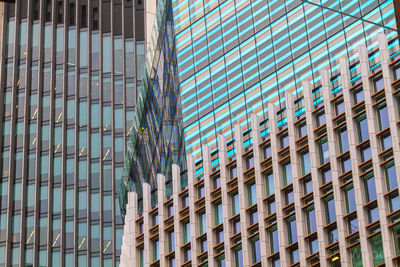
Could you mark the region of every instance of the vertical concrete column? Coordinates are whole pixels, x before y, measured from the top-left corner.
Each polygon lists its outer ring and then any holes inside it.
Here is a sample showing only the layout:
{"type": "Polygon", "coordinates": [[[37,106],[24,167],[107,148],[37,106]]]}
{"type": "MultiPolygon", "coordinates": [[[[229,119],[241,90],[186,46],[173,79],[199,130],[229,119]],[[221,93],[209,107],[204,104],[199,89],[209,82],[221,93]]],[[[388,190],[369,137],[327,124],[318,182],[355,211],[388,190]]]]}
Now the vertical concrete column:
{"type": "MultiPolygon", "coordinates": [[[[378,132],[377,117],[376,112],[372,105],[373,105],[371,96],[373,93],[372,83],[369,77],[370,69],[369,67],[368,54],[365,44],[359,47],[360,55],[360,62],[361,72],[364,94],[368,128],[370,141],[371,153],[375,179],[375,183],[377,198],[380,222],[382,238],[382,244],[385,249],[384,251],[385,263],[388,266],[393,266],[392,259],[394,256],[394,251],[393,242],[391,242],[391,236],[389,232],[388,225],[387,215],[389,211],[387,207],[384,195],[386,191],[384,173],[380,165],[380,160],[378,154],[380,152],[379,141],[376,135],[378,132]]],[[[372,257],[369,258],[372,262],[372,257]]],[[[371,251],[370,255],[372,255],[371,251]]]]}
{"type": "Polygon", "coordinates": [[[340,58],[340,68],[342,84],[343,98],[345,109],[345,114],[348,136],[349,148],[352,170],[354,192],[355,194],[356,206],[361,252],[362,256],[363,266],[371,266],[371,263],[369,259],[369,247],[367,238],[368,234],[366,230],[366,225],[368,225],[368,217],[363,206],[365,202],[365,194],[362,186],[362,181],[360,177],[360,171],[358,166],[361,161],[356,145],[358,144],[358,131],[353,119],[353,113],[352,108],[353,104],[350,92],[350,78],[348,62],[348,58],[340,58]]]}
{"type": "Polygon", "coordinates": [[[124,232],[123,237],[121,249],[121,262],[120,267],[131,266],[135,266],[137,259],[136,243],[137,229],[136,225],[137,213],[137,196],[136,192],[129,192],[128,197],[127,210],[125,218],[124,232]]]}
{"type": "Polygon", "coordinates": [[[149,229],[151,228],[151,222],[150,213],[149,213],[151,209],[151,188],[150,184],[146,183],[143,183],[143,218],[144,240],[144,260],[145,266],[149,266],[153,261],[152,260],[152,248],[150,242],[150,233],[149,229]]]}
{"type": "Polygon", "coordinates": [[[249,224],[246,209],[248,206],[248,198],[247,189],[244,183],[243,173],[245,169],[243,165],[244,165],[242,154],[243,154],[243,132],[239,124],[236,124],[234,128],[235,140],[235,146],[237,162],[238,186],[239,202],[240,220],[241,230],[242,250],[243,266],[250,266],[250,255],[248,241],[248,236],[247,227],[249,224]]]}
{"type": "Polygon", "coordinates": [[[287,228],[285,224],[283,219],[284,215],[283,211],[284,203],[284,196],[282,196],[281,188],[283,187],[283,175],[281,167],[279,163],[278,150],[279,152],[279,145],[277,134],[278,130],[277,125],[276,111],[273,103],[268,103],[268,113],[269,117],[271,146],[272,158],[272,162],[274,178],[274,187],[276,207],[277,227],[278,231],[279,245],[279,250],[280,260],[281,266],[289,266],[290,262],[288,253],[286,251],[286,245],[288,242],[287,232],[287,228]]]}
{"type": "MultiPolygon", "coordinates": [[[[215,208],[211,201],[211,192],[213,188],[213,182],[210,177],[211,171],[211,158],[209,148],[206,144],[202,146],[203,156],[204,179],[205,197],[205,208],[206,212],[207,232],[207,237],[208,259],[208,267],[214,267],[214,252],[215,240],[213,232],[213,228],[215,225],[216,220],[215,215],[215,208]]],[[[197,222],[193,222],[193,226],[194,228],[197,222]]]]}
{"type": "Polygon", "coordinates": [[[187,156],[188,172],[188,179],[189,201],[189,213],[190,219],[191,243],[192,263],[193,266],[197,266],[198,262],[197,256],[199,253],[198,244],[196,238],[197,234],[196,234],[198,227],[195,209],[196,192],[194,187],[195,179],[195,161],[193,156],[189,155],[187,156]]]}
{"type": "Polygon", "coordinates": [[[397,177],[398,184],[400,184],[400,149],[399,142],[400,144],[399,129],[397,126],[397,122],[399,121],[399,111],[396,97],[393,95],[392,82],[394,81],[392,69],[389,67],[390,61],[387,39],[386,35],[383,33],[379,33],[378,36],[379,47],[381,58],[381,63],[382,71],[384,82],[386,99],[386,103],[388,111],[389,119],[393,150],[394,162],[395,162],[397,177]]]}
{"type": "Polygon", "coordinates": [[[310,157],[311,171],[313,192],[314,206],[316,219],[317,229],[317,233],[319,249],[319,254],[321,266],[328,266],[327,255],[325,248],[327,244],[327,240],[324,231],[325,222],[324,209],[324,204],[322,199],[321,201],[321,195],[320,188],[322,185],[318,169],[319,163],[318,165],[319,160],[318,147],[315,142],[315,135],[314,130],[316,126],[312,113],[313,103],[311,90],[309,82],[303,82],[303,92],[304,96],[307,130],[308,142],[310,157]]]}
{"type": "Polygon", "coordinates": [[[229,219],[232,210],[232,206],[230,197],[227,192],[227,183],[229,179],[229,171],[225,166],[227,162],[227,149],[226,140],[223,135],[218,135],[218,149],[220,165],[221,192],[222,205],[223,217],[224,245],[225,255],[225,266],[233,266],[234,262],[231,249],[230,248],[230,238],[232,235],[229,219]]]}
{"type": "Polygon", "coordinates": [[[326,129],[328,140],[329,153],[330,157],[330,162],[332,177],[332,182],[337,226],[339,247],[340,251],[340,261],[342,266],[350,266],[349,256],[346,247],[346,239],[345,241],[346,232],[343,217],[345,214],[345,200],[341,191],[340,188],[341,183],[338,177],[342,174],[341,167],[336,157],[339,155],[337,144],[337,137],[333,129],[337,125],[333,125],[333,119],[335,116],[335,112],[332,107],[331,102],[332,97],[330,79],[327,72],[322,72],[321,74],[322,90],[324,102],[324,106],[326,122],[326,129]]]}
{"type": "MultiPolygon", "coordinates": [[[[180,216],[179,212],[182,206],[179,195],[180,189],[180,169],[178,165],[174,164],[172,166],[172,171],[173,193],[173,203],[174,221],[174,225],[175,247],[175,262],[176,266],[180,266],[184,262],[182,253],[181,249],[181,245],[183,242],[183,231],[182,226],[180,222],[180,216]]],[[[190,172],[194,166],[191,166],[188,161],[188,172],[190,172]]]]}
{"type": "Polygon", "coordinates": [[[165,200],[166,193],[165,192],[165,176],[161,174],[157,174],[157,183],[158,205],[158,211],[159,233],[159,244],[160,262],[160,266],[166,266],[167,264],[166,260],[165,255],[168,254],[168,247],[167,238],[166,234],[164,230],[165,229],[165,225],[164,221],[166,217],[164,204],[165,200]]]}
{"type": "Polygon", "coordinates": [[[300,204],[301,203],[301,197],[302,193],[301,186],[299,183],[299,178],[303,176],[302,173],[301,160],[300,162],[299,156],[296,152],[296,140],[297,138],[295,124],[294,125],[295,119],[295,114],[293,97],[290,92],[286,91],[285,95],[286,101],[286,109],[288,129],[289,142],[290,150],[290,160],[292,169],[293,181],[293,190],[295,206],[296,220],[296,224],[298,240],[298,247],[300,259],[300,266],[306,266],[306,259],[307,251],[306,244],[304,238],[306,236],[305,231],[306,227],[306,223],[304,217],[303,211],[300,204]]]}
{"type": "Polygon", "coordinates": [[[261,262],[263,266],[267,266],[268,261],[267,256],[267,240],[265,228],[265,220],[266,212],[265,204],[263,200],[264,196],[266,196],[265,187],[264,177],[261,173],[261,162],[263,158],[262,152],[259,146],[260,142],[260,134],[259,119],[255,113],[251,113],[251,137],[253,142],[253,146],[254,166],[256,187],[257,201],[257,207],[259,230],[260,247],[261,257],[261,262]]]}

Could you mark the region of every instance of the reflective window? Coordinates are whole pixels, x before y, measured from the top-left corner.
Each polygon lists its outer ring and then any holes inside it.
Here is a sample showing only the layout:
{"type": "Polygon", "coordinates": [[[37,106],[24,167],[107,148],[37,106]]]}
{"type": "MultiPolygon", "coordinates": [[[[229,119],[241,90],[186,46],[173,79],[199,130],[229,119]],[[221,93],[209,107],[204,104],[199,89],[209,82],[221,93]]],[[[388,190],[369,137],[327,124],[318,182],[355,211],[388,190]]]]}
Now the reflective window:
{"type": "Polygon", "coordinates": [[[9,58],[14,56],[14,45],[15,27],[15,21],[14,19],[10,19],[7,24],[7,33],[6,37],[7,51],[7,57],[9,57],[9,58]]]}
{"type": "Polygon", "coordinates": [[[26,48],[27,40],[27,21],[25,20],[26,21],[21,21],[20,25],[19,38],[19,39],[20,59],[25,58],[26,58],[27,54],[27,46],[26,48]]]}
{"type": "Polygon", "coordinates": [[[44,28],[44,39],[43,37],[44,43],[44,62],[49,62],[51,61],[51,57],[52,39],[53,41],[52,34],[52,25],[45,25],[44,28]]]}
{"type": "Polygon", "coordinates": [[[103,131],[110,130],[112,129],[112,111],[111,106],[103,106],[103,119],[102,117],[103,122],[102,125],[103,131]]]}
{"type": "Polygon", "coordinates": [[[126,62],[125,75],[129,78],[134,77],[134,65],[135,61],[130,59],[136,58],[134,56],[134,43],[133,39],[126,39],[125,44],[126,62]]]}
{"type": "Polygon", "coordinates": [[[80,45],[79,56],[79,64],[81,68],[89,66],[88,65],[88,51],[87,53],[88,45],[88,32],[86,31],[81,31],[80,33],[80,37],[79,41],[80,45]]]}
{"type": "Polygon", "coordinates": [[[366,201],[367,203],[376,199],[376,193],[374,177],[372,174],[371,174],[364,178],[364,183],[365,189],[366,201]]]}
{"type": "Polygon", "coordinates": [[[122,79],[115,81],[114,90],[114,104],[123,104],[123,98],[124,90],[122,77],[119,77],[122,79]]]}
{"type": "Polygon", "coordinates": [[[92,74],[91,79],[91,90],[90,95],[92,100],[96,100],[99,99],[100,91],[99,86],[100,86],[99,82],[99,78],[98,74],[92,74]]]}
{"type": "Polygon", "coordinates": [[[333,195],[331,195],[326,198],[325,199],[325,204],[326,220],[326,224],[332,223],[332,222],[336,220],[336,215],[334,202],[333,195]]]}
{"type": "Polygon", "coordinates": [[[292,175],[291,162],[287,163],[282,166],[283,178],[283,182],[284,186],[285,186],[292,183],[292,175]]]}
{"type": "Polygon", "coordinates": [[[99,33],[95,32],[97,33],[92,33],[91,52],[92,71],[93,70],[97,70],[99,69],[100,59],[100,42],[99,33]]]}
{"type": "Polygon", "coordinates": [[[266,192],[267,196],[268,196],[274,193],[274,177],[273,173],[269,173],[265,175],[266,183],[266,192]]]}
{"type": "Polygon", "coordinates": [[[379,130],[383,130],[389,127],[389,121],[387,107],[385,103],[381,105],[379,105],[377,110],[378,116],[378,120],[379,130]]]}
{"type": "Polygon", "coordinates": [[[379,91],[383,89],[384,89],[384,82],[383,77],[378,77],[380,78],[374,79],[373,83],[375,92],[379,91]]]}
{"type": "Polygon", "coordinates": [[[6,87],[12,87],[13,85],[13,63],[11,62],[7,62],[5,68],[6,66],[6,87]]]}
{"type": "Polygon", "coordinates": [[[38,60],[39,56],[39,49],[40,25],[38,22],[34,22],[32,26],[32,60],[38,60]]]}
{"type": "Polygon", "coordinates": [[[390,191],[398,187],[397,180],[396,172],[395,167],[393,161],[391,162],[386,164],[385,167],[385,174],[387,187],[387,191],[390,191]]]}
{"type": "Polygon", "coordinates": [[[38,72],[38,65],[34,65],[32,62],[31,71],[31,92],[38,89],[38,83],[39,79],[38,72]]]}
{"type": "MultiPolygon", "coordinates": [[[[115,37],[114,40],[114,74],[117,75],[122,75],[123,71],[123,64],[124,60],[123,55],[123,39],[120,37],[115,37]]],[[[130,61],[129,59],[126,61],[130,61]]],[[[134,57],[130,58],[133,59],[134,57]]]]}
{"type": "Polygon", "coordinates": [[[94,128],[98,128],[99,126],[99,115],[100,111],[99,108],[99,104],[91,104],[91,127],[94,128]]]}
{"type": "Polygon", "coordinates": [[[100,156],[99,143],[100,145],[99,137],[99,133],[92,133],[91,136],[91,154],[91,158],[97,158],[100,156]]]}
{"type": "Polygon", "coordinates": [[[64,27],[61,26],[60,28],[60,26],[56,28],[56,63],[58,64],[62,64],[64,60],[64,27]]]}
{"type": "Polygon", "coordinates": [[[111,51],[112,53],[111,46],[111,36],[107,35],[104,35],[103,38],[103,51],[102,55],[103,57],[102,62],[103,66],[102,67],[103,73],[107,73],[111,72],[111,66],[112,60],[111,51]]]}
{"type": "Polygon", "coordinates": [[[326,163],[330,161],[330,159],[328,143],[327,137],[323,137],[319,142],[320,157],[320,161],[321,165],[326,163]]]}
{"type": "Polygon", "coordinates": [[[4,117],[11,116],[11,108],[12,92],[10,91],[6,91],[4,94],[4,101],[3,99],[4,107],[4,117]]]}
{"type": "Polygon", "coordinates": [[[217,225],[221,224],[223,221],[222,207],[222,203],[220,203],[215,206],[215,217],[216,223],[215,221],[216,225],[217,225]]]}
{"type": "Polygon", "coordinates": [[[355,89],[353,92],[354,104],[357,104],[364,100],[364,93],[362,88],[358,88],[360,89],[355,89]]]}
{"type": "Polygon", "coordinates": [[[237,193],[232,196],[232,215],[234,215],[239,214],[240,210],[239,201],[239,194],[237,193]]]}
{"type": "Polygon", "coordinates": [[[62,173],[62,157],[58,156],[53,158],[53,183],[61,183],[62,173]]]}
{"type": "Polygon", "coordinates": [[[60,187],[57,187],[53,188],[53,195],[52,202],[53,208],[52,206],[53,212],[53,214],[60,214],[61,212],[61,208],[62,198],[61,189],[60,187]]]}
{"type": "Polygon", "coordinates": [[[87,103],[86,101],[82,101],[80,102],[79,103],[79,126],[83,126],[87,125],[87,103]]]}
{"type": "Polygon", "coordinates": [[[76,54],[75,56],[76,50],[76,29],[73,27],[71,27],[68,31],[68,60],[67,65],[74,66],[75,66],[76,60],[76,54]]]}
{"type": "Polygon", "coordinates": [[[322,176],[323,184],[324,184],[332,180],[331,170],[329,169],[325,169],[327,170],[322,170],[322,176]]]}
{"type": "Polygon", "coordinates": [[[345,195],[346,205],[346,209],[347,213],[353,212],[356,208],[355,197],[353,185],[352,184],[350,185],[345,187],[344,191],[345,195]]]}
{"type": "Polygon", "coordinates": [[[104,102],[111,102],[112,87],[111,78],[103,78],[103,82],[102,95],[103,99],[101,100],[104,102]]]}
{"type": "Polygon", "coordinates": [[[51,68],[49,67],[44,67],[43,70],[43,92],[49,92],[51,89],[51,68]]]}
{"type": "Polygon", "coordinates": [[[317,126],[321,126],[326,123],[325,114],[326,113],[319,113],[316,118],[317,126]]]}
{"type": "Polygon", "coordinates": [[[81,130],[80,129],[78,138],[79,138],[78,142],[79,150],[79,157],[85,156],[87,152],[87,134],[86,130],[81,130]]]}
{"type": "Polygon", "coordinates": [[[88,77],[87,72],[81,72],[79,78],[79,87],[78,89],[79,93],[79,97],[86,97],[88,93],[87,90],[88,77]]]}
{"type": "Polygon", "coordinates": [[[306,152],[301,155],[302,171],[302,175],[304,175],[310,172],[311,171],[310,160],[310,156],[309,152],[306,152]]]}
{"type": "Polygon", "coordinates": [[[316,231],[317,231],[316,221],[314,205],[312,205],[306,209],[306,213],[307,229],[307,233],[310,234],[316,231]]]}
{"type": "Polygon", "coordinates": [[[339,144],[339,148],[340,154],[341,154],[349,150],[349,146],[348,139],[347,129],[345,128],[340,130],[339,129],[338,136],[339,144]]]}
{"type": "Polygon", "coordinates": [[[86,181],[87,179],[87,161],[85,160],[81,160],[80,162],[79,160],[78,170],[78,174],[79,186],[84,186],[88,183],[86,181]]]}
{"type": "Polygon", "coordinates": [[[274,226],[268,229],[269,233],[270,246],[270,250],[271,254],[273,254],[279,251],[279,244],[278,233],[277,226],[274,226]]]}
{"type": "Polygon", "coordinates": [[[252,239],[251,241],[252,247],[253,263],[256,263],[261,261],[260,241],[258,235],[257,237],[252,239]]]}
{"type": "Polygon", "coordinates": [[[252,184],[248,186],[248,196],[249,206],[251,206],[257,203],[256,185],[256,184],[252,184]]]}
{"type": "Polygon", "coordinates": [[[65,201],[66,213],[67,216],[72,216],[74,213],[74,198],[75,200],[74,193],[74,189],[70,189],[66,190],[66,197],[65,201]]]}

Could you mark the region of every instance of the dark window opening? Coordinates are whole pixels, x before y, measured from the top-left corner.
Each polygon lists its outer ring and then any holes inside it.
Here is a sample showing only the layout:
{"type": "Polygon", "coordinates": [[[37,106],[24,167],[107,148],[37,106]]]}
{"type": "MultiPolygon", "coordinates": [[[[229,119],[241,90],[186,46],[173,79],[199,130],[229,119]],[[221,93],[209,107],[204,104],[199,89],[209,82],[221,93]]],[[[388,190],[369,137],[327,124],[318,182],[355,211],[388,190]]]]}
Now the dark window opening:
{"type": "Polygon", "coordinates": [[[40,15],[39,11],[40,5],[39,0],[34,0],[33,3],[33,20],[39,20],[39,15],[40,15]]]}
{"type": "Polygon", "coordinates": [[[62,1],[58,1],[57,4],[57,22],[58,24],[62,24],[64,22],[63,17],[64,10],[63,3],[62,1]]]}
{"type": "Polygon", "coordinates": [[[75,3],[70,3],[69,8],[69,25],[75,25],[75,3]]]}
{"type": "Polygon", "coordinates": [[[51,20],[51,0],[47,0],[46,3],[46,22],[52,21],[51,20]]]}
{"type": "Polygon", "coordinates": [[[87,28],[87,7],[86,5],[82,5],[81,8],[81,28],[87,28]]]}
{"type": "Polygon", "coordinates": [[[98,30],[98,26],[99,18],[98,9],[99,8],[95,7],[93,9],[93,24],[92,28],[93,26],[92,30],[98,30]]]}

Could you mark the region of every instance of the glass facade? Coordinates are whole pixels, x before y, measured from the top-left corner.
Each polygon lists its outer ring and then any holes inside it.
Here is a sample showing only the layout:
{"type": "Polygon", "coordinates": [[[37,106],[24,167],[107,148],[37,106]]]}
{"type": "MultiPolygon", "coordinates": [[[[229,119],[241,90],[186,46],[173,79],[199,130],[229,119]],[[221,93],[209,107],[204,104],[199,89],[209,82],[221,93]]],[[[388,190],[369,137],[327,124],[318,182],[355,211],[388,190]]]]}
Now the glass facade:
{"type": "MultiPolygon", "coordinates": [[[[200,144],[207,144],[213,151],[217,151],[217,136],[222,133],[229,141],[233,139],[233,124],[240,124],[245,132],[249,127],[250,115],[254,112],[263,119],[267,119],[267,102],[273,102],[278,110],[284,109],[284,92],[289,91],[299,98],[303,96],[302,80],[311,79],[316,88],[320,85],[319,71],[328,67],[334,84],[338,79],[339,69],[339,58],[346,56],[352,69],[352,81],[359,79],[360,69],[358,62],[359,46],[364,43],[370,51],[377,51],[376,33],[383,31],[388,36],[390,53],[398,50],[398,43],[393,1],[292,1],[267,1],[263,0],[251,1],[217,1],[197,2],[186,0],[173,0],[178,65],[186,148],[187,153],[195,156],[197,163],[202,159],[202,149],[200,144]]],[[[370,66],[375,68],[378,64],[379,53],[371,53],[370,66]]],[[[382,127],[386,126],[385,108],[378,110],[382,127]]],[[[376,91],[382,88],[382,79],[376,79],[376,91]]],[[[335,110],[341,114],[343,106],[338,103],[335,110]]],[[[357,95],[357,101],[361,101],[364,95],[357,95]]]]}
{"type": "MultiPolygon", "coordinates": [[[[144,45],[144,8],[129,0],[109,1],[55,1],[21,0],[15,4],[5,3],[0,25],[5,33],[5,38],[1,45],[2,62],[0,67],[1,101],[1,123],[0,232],[0,266],[119,266],[123,227],[118,198],[118,190],[124,164],[124,157],[131,127],[136,100],[136,88],[141,86],[142,82],[136,78],[142,72],[143,64],[136,69],[136,45],[144,45]]],[[[139,60],[143,61],[143,46],[139,60]]]]}

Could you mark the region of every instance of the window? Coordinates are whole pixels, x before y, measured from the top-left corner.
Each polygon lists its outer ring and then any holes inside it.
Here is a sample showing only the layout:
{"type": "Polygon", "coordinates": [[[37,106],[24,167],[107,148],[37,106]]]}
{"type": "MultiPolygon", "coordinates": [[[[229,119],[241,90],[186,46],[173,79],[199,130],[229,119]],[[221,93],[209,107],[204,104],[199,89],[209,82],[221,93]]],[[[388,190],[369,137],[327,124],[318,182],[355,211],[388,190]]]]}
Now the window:
{"type": "Polygon", "coordinates": [[[326,198],[325,199],[325,205],[326,219],[326,223],[329,224],[335,221],[336,219],[336,215],[334,201],[333,195],[331,195],[326,198]]]}
{"type": "Polygon", "coordinates": [[[337,228],[332,229],[328,230],[328,243],[331,244],[338,241],[338,233],[337,228]]]}
{"type": "Polygon", "coordinates": [[[382,103],[384,104],[379,105],[377,109],[378,119],[379,130],[381,130],[381,131],[389,127],[389,121],[387,108],[386,103],[382,103]]]}
{"type": "Polygon", "coordinates": [[[359,227],[358,226],[358,222],[357,217],[353,217],[355,218],[349,218],[348,223],[349,234],[351,234],[357,231],[358,231],[359,227]]]}
{"type": "Polygon", "coordinates": [[[347,130],[346,128],[342,128],[338,133],[339,148],[340,154],[341,154],[349,150],[348,135],[347,130]]]}
{"type": "Polygon", "coordinates": [[[302,175],[308,174],[311,170],[310,159],[310,155],[308,151],[302,154],[301,155],[302,171],[302,175]]]}
{"type": "Polygon", "coordinates": [[[252,209],[249,214],[250,216],[250,225],[252,225],[258,222],[258,216],[257,209],[252,209]]]}
{"type": "Polygon", "coordinates": [[[280,139],[280,143],[281,149],[285,148],[285,147],[289,146],[289,136],[286,134],[285,134],[281,136],[280,139]]]}
{"type": "Polygon", "coordinates": [[[207,237],[204,237],[199,240],[200,242],[200,249],[201,253],[202,253],[208,250],[207,245],[207,237]]]}
{"type": "Polygon", "coordinates": [[[268,215],[270,215],[276,212],[276,208],[275,201],[270,201],[267,203],[267,207],[268,215]]]}
{"type": "Polygon", "coordinates": [[[251,240],[252,248],[253,263],[256,263],[261,261],[260,243],[259,237],[257,236],[251,240]]]}
{"type": "Polygon", "coordinates": [[[389,204],[390,212],[393,212],[399,209],[400,209],[400,198],[398,194],[393,195],[389,196],[389,204]]]}
{"type": "Polygon", "coordinates": [[[362,115],[358,118],[357,119],[357,124],[359,141],[360,143],[368,139],[369,139],[369,135],[367,121],[365,113],[364,115],[362,115]]]}
{"type": "Polygon", "coordinates": [[[296,221],[295,216],[291,216],[291,217],[287,219],[288,237],[289,244],[291,244],[297,242],[297,234],[296,221]]]}
{"type": "Polygon", "coordinates": [[[234,166],[230,168],[230,178],[232,179],[237,177],[237,168],[238,167],[234,166]]]}
{"type": "Polygon", "coordinates": [[[223,221],[222,207],[222,203],[220,203],[215,206],[215,218],[216,222],[215,220],[216,225],[218,225],[222,223],[223,221]]]}
{"type": "Polygon", "coordinates": [[[266,192],[267,196],[269,196],[274,193],[274,177],[273,173],[270,173],[265,175],[266,185],[266,192]]]}
{"type": "Polygon", "coordinates": [[[305,195],[312,192],[313,191],[312,180],[310,179],[305,179],[303,182],[303,189],[304,195],[305,195]]]}
{"type": "Polygon", "coordinates": [[[386,134],[382,135],[381,140],[382,151],[383,151],[391,147],[392,147],[392,141],[390,133],[384,133],[386,134]]]}
{"type": "Polygon", "coordinates": [[[160,257],[159,244],[159,240],[157,239],[155,240],[153,240],[153,261],[157,261],[160,257]]]}
{"type": "Polygon", "coordinates": [[[373,84],[375,92],[377,92],[383,89],[384,89],[384,82],[383,77],[379,77],[373,80],[373,84]]]}
{"type": "Polygon", "coordinates": [[[302,123],[304,124],[300,124],[298,127],[298,132],[299,138],[303,137],[303,136],[307,135],[307,127],[306,123],[302,123]]]}
{"type": "Polygon", "coordinates": [[[294,196],[293,191],[291,188],[290,190],[286,191],[285,195],[285,199],[286,203],[284,204],[288,205],[294,202],[294,196]]]}
{"type": "Polygon", "coordinates": [[[264,151],[263,149],[264,157],[265,159],[271,157],[272,155],[272,153],[271,146],[269,145],[265,146],[264,147],[264,151]]]}
{"type": "Polygon", "coordinates": [[[235,219],[232,223],[233,230],[234,234],[240,233],[241,231],[241,226],[240,221],[238,218],[236,221],[235,219]]]}
{"type": "Polygon", "coordinates": [[[386,164],[385,165],[385,175],[386,179],[387,191],[390,191],[398,187],[397,180],[396,172],[395,167],[393,161],[386,164]]]}
{"type": "Polygon", "coordinates": [[[290,264],[293,264],[299,262],[299,251],[296,247],[296,249],[291,249],[290,252],[290,264]]]}
{"type": "Polygon", "coordinates": [[[204,184],[200,185],[197,189],[198,194],[198,198],[201,198],[205,196],[205,191],[204,184]]]}
{"type": "Polygon", "coordinates": [[[291,162],[287,163],[282,166],[283,176],[283,182],[284,186],[285,186],[292,183],[292,175],[291,162]]]}
{"type": "Polygon", "coordinates": [[[316,238],[312,239],[310,239],[309,242],[310,254],[312,254],[316,253],[319,249],[318,243],[318,239],[316,238]]]}
{"type": "Polygon", "coordinates": [[[382,242],[381,234],[379,233],[370,238],[371,245],[373,258],[374,264],[374,266],[377,266],[384,263],[384,253],[383,249],[382,242]]]}
{"type": "Polygon", "coordinates": [[[318,127],[324,125],[326,123],[325,114],[326,113],[320,113],[316,115],[316,122],[318,127]]]}
{"type": "Polygon", "coordinates": [[[336,115],[339,115],[345,112],[344,102],[342,100],[340,103],[336,103],[335,105],[335,109],[336,115]]]}
{"type": "Polygon", "coordinates": [[[322,165],[330,161],[329,154],[329,150],[327,137],[323,137],[319,142],[320,157],[320,161],[321,165],[322,165]]]}
{"type": "Polygon", "coordinates": [[[364,162],[370,159],[371,159],[372,155],[371,154],[371,150],[369,144],[360,148],[361,157],[361,161],[364,162]]]}
{"type": "Polygon", "coordinates": [[[314,205],[312,205],[306,209],[306,216],[307,226],[308,234],[310,234],[316,231],[317,231],[316,221],[314,205]]]}
{"type": "Polygon", "coordinates": [[[252,156],[248,157],[246,159],[246,169],[250,169],[250,168],[254,167],[254,157],[252,156]]]}
{"type": "Polygon", "coordinates": [[[240,267],[244,265],[243,264],[242,249],[240,245],[239,247],[235,248],[234,252],[235,258],[235,265],[236,267],[240,267]]]}
{"type": "Polygon", "coordinates": [[[353,185],[352,184],[347,186],[346,186],[344,190],[346,203],[346,210],[348,214],[356,209],[355,197],[353,185]]]}
{"type": "Polygon", "coordinates": [[[376,199],[376,194],[374,176],[371,174],[370,174],[365,177],[364,178],[364,186],[365,190],[366,200],[367,203],[372,201],[376,199]]]}
{"type": "Polygon", "coordinates": [[[190,224],[189,222],[185,222],[183,226],[183,231],[184,229],[183,234],[184,244],[188,243],[189,241],[190,243],[190,224]]]}
{"type": "Polygon", "coordinates": [[[240,194],[236,193],[232,196],[232,215],[234,215],[239,214],[240,210],[239,201],[239,195],[240,194]]]}
{"type": "Polygon", "coordinates": [[[347,158],[343,158],[341,161],[342,169],[342,173],[345,173],[351,170],[352,169],[351,165],[351,161],[349,157],[345,157],[347,158]]]}
{"type": "Polygon", "coordinates": [[[216,232],[216,244],[218,244],[224,241],[224,232],[222,227],[221,227],[217,229],[216,232]]]}
{"type": "Polygon", "coordinates": [[[168,244],[169,250],[167,251],[171,252],[175,250],[175,241],[174,232],[172,231],[173,232],[169,232],[168,235],[168,244]]]}
{"type": "Polygon", "coordinates": [[[364,97],[363,88],[360,87],[360,88],[355,89],[353,92],[354,104],[357,104],[364,100],[364,97]]]}
{"type": "Polygon", "coordinates": [[[249,206],[251,206],[257,203],[256,185],[257,184],[250,184],[248,187],[248,196],[249,206]]]}
{"type": "Polygon", "coordinates": [[[372,223],[378,220],[379,220],[379,212],[378,208],[375,203],[374,206],[368,208],[368,217],[369,223],[372,223]]]}

